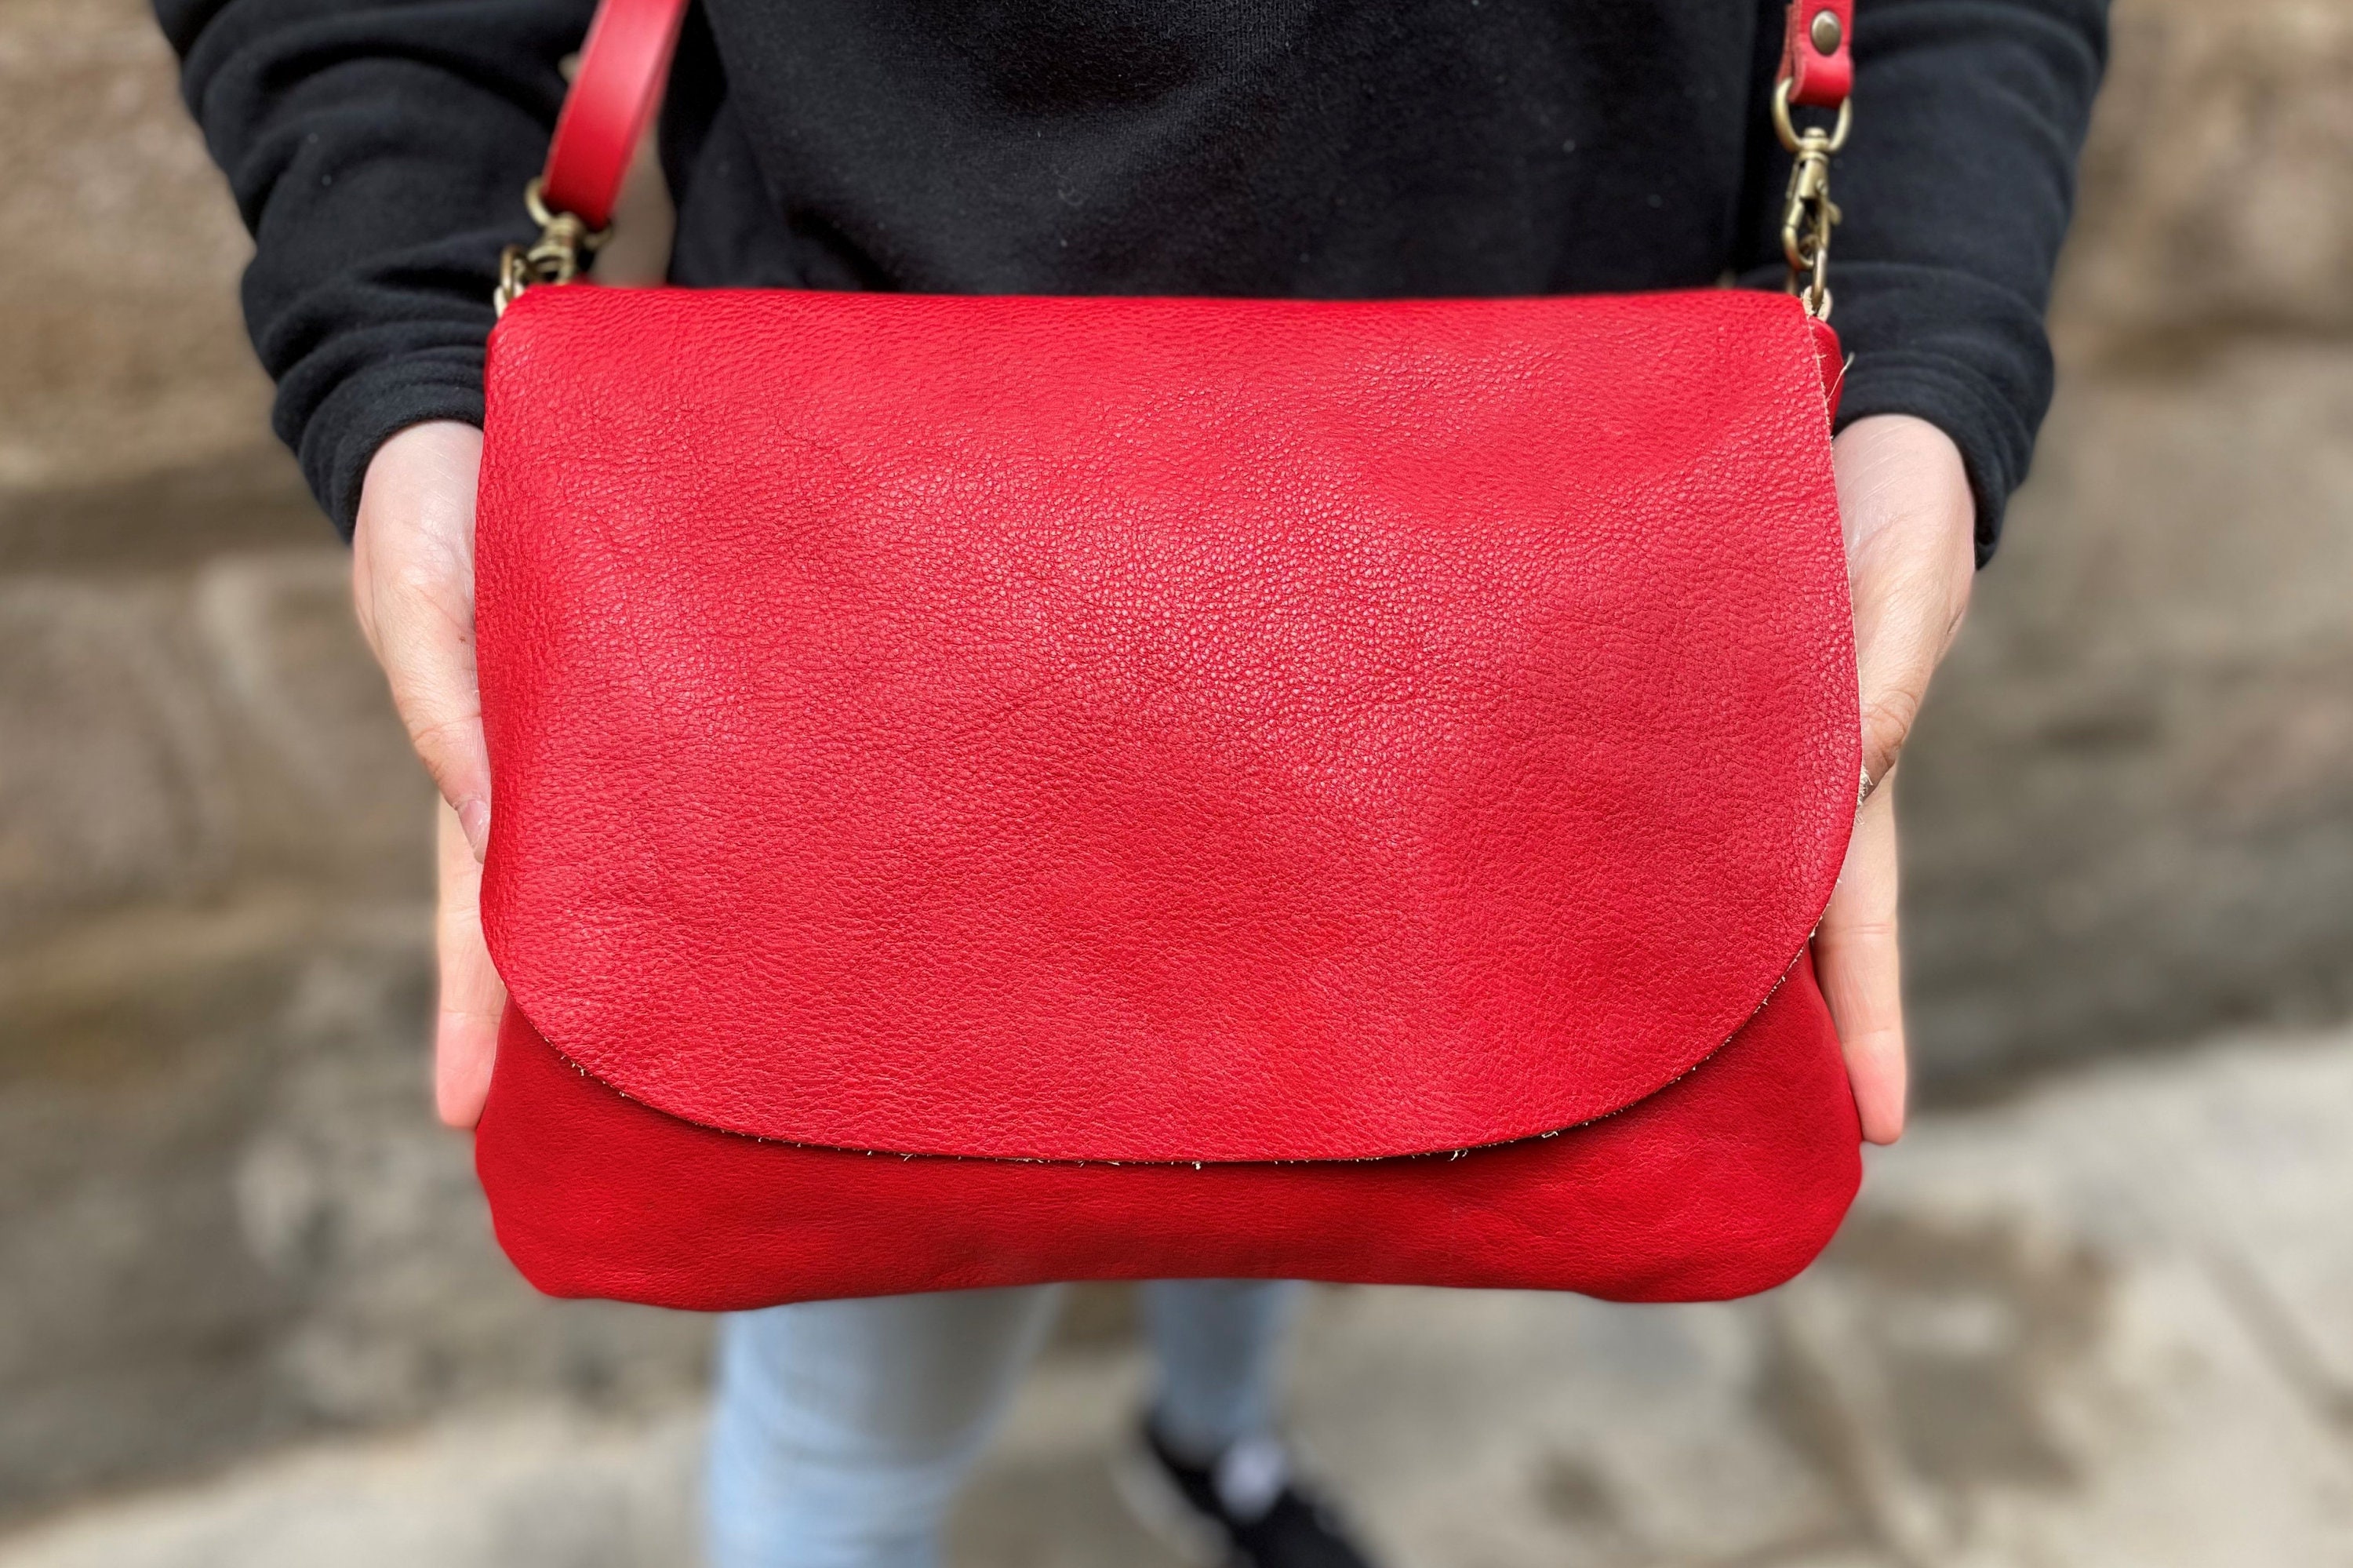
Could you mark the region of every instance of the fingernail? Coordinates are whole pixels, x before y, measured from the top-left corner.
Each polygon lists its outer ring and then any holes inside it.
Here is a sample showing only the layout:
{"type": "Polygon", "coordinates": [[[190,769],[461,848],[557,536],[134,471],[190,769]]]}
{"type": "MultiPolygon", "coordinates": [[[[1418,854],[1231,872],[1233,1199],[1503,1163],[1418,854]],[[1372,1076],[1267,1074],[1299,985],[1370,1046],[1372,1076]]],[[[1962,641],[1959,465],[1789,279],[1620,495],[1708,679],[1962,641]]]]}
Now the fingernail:
{"type": "Polygon", "coordinates": [[[481,861],[486,853],[490,819],[489,804],[479,798],[472,798],[457,806],[457,814],[461,829],[477,861],[481,861]]]}

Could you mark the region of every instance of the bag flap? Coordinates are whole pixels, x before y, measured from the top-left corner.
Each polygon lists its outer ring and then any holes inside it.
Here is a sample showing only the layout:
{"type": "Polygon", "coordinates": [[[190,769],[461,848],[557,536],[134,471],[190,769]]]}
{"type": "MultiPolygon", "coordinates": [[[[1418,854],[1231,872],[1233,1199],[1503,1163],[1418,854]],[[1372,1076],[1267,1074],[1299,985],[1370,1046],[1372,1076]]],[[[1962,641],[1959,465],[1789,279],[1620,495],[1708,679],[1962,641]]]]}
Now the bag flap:
{"type": "Polygon", "coordinates": [[[1750,292],[1434,302],[1010,299],[565,288],[532,290],[493,334],[478,536],[478,655],[496,793],[482,909],[497,967],[539,1032],[586,1071],[670,1114],[745,1134],[872,1151],[1122,1161],[1366,1158],[1478,1146],[1563,1128],[1627,1106],[1692,1067],[1743,1024],[1806,943],[1838,874],[1854,810],[1859,750],[1851,621],[1820,378],[1808,322],[1792,299],[1750,292]]]}

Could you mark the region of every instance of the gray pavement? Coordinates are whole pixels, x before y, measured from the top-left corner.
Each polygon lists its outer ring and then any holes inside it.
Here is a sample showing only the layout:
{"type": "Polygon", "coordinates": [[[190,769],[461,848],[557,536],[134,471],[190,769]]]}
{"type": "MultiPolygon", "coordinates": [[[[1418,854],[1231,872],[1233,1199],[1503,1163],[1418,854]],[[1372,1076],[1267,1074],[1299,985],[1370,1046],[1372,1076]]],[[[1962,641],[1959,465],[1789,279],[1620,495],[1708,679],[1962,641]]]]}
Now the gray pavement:
{"type": "MultiPolygon", "coordinates": [[[[1926,1118],[1902,1147],[1874,1156],[1863,1202],[1825,1260],[1788,1287],[1750,1303],[1639,1309],[1542,1295],[1378,1289],[1323,1290],[1303,1330],[1289,1407],[1303,1450],[1345,1492],[1394,1563],[1429,1568],[1667,1564],[1744,1568],[2345,1568],[2353,1546],[2353,1033],[2222,1042],[2182,1057],[2092,1068],[2004,1106],[1926,1118]]],[[[0,1568],[622,1567],[690,1562],[697,1411],[681,1404],[617,1418],[579,1405],[489,1404],[396,1436],[314,1442],[193,1485],[90,1503],[0,1540],[0,1568]]],[[[1064,1340],[1032,1375],[956,1521],[955,1561],[965,1568],[1155,1568],[1169,1561],[1123,1515],[1105,1467],[1144,1374],[1113,1299],[1087,1302],[1099,1325],[1064,1340]]]]}

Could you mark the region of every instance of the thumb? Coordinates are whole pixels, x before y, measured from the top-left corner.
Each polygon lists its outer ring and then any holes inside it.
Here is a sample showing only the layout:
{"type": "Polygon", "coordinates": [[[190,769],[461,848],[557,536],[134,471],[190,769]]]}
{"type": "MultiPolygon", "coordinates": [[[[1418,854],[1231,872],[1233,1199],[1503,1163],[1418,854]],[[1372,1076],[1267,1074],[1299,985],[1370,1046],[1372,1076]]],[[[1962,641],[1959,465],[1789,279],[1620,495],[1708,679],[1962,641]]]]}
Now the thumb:
{"type": "Polygon", "coordinates": [[[1893,1143],[1904,1131],[1908,1072],[1898,938],[1898,866],[1893,775],[1885,777],[1858,810],[1844,867],[1813,940],[1818,978],[1841,1042],[1864,1138],[1873,1143],[1893,1143]]]}
{"type": "Polygon", "coordinates": [[[479,904],[482,870],[459,826],[456,810],[445,802],[437,810],[438,883],[436,925],[436,945],[439,984],[434,1038],[434,1090],[439,1119],[452,1128],[471,1128],[479,1118],[488,1095],[506,991],[491,961],[483,936],[479,904]]]}

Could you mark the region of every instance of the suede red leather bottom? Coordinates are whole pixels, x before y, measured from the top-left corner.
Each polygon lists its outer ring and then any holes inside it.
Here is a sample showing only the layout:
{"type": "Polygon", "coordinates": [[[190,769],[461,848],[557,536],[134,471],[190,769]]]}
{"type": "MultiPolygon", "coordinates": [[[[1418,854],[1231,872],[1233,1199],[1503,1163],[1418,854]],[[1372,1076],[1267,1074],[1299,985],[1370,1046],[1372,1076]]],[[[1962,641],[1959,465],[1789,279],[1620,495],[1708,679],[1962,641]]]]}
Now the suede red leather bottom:
{"type": "Polygon", "coordinates": [[[1768,1002],[1735,1038],[1690,1074],[1622,1112],[1559,1134],[1450,1156],[1302,1163],[1076,1164],[871,1154],[767,1142],[690,1124],[626,1097],[569,1064],[511,1005],[475,1153],[502,1246],[541,1291],[711,1311],[795,1301],[1078,1279],[1210,1277],[1559,1289],[1624,1301],[1714,1300],[1767,1289],[1804,1268],[1833,1234],[1860,1183],[1859,1128],[1835,1034],[1808,959],[1800,959],[1768,1002]]]}

